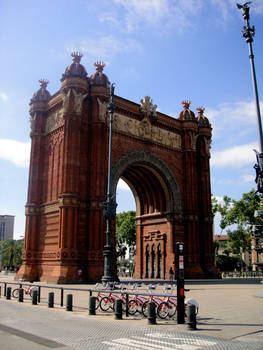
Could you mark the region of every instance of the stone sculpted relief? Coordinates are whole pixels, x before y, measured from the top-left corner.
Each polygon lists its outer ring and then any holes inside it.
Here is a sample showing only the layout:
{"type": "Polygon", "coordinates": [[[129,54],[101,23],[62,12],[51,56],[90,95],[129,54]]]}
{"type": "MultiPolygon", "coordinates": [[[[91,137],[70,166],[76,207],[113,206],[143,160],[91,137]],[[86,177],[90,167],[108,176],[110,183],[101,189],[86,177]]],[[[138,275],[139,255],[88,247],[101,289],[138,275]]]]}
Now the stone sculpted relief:
{"type": "Polygon", "coordinates": [[[64,114],[67,113],[67,112],[69,108],[69,103],[70,99],[71,89],[69,89],[67,93],[64,92],[61,94],[63,102],[63,112],[64,114]]]}
{"type": "Polygon", "coordinates": [[[157,105],[156,104],[154,105],[150,96],[145,96],[144,99],[142,99],[140,100],[141,104],[140,110],[146,114],[147,116],[152,115],[155,117],[157,116],[156,109],[157,109],[157,105]]]}
{"type": "Polygon", "coordinates": [[[189,131],[190,136],[191,140],[191,148],[194,150],[196,150],[196,145],[197,139],[199,135],[200,134],[197,134],[191,131],[189,131]]]}
{"type": "Polygon", "coordinates": [[[206,152],[209,157],[211,156],[210,152],[211,146],[211,142],[212,142],[211,138],[206,137],[204,138],[206,147],[206,152]]]}
{"type": "Polygon", "coordinates": [[[63,111],[61,110],[53,114],[48,117],[46,123],[45,132],[48,133],[63,124],[63,111]]]}
{"type": "Polygon", "coordinates": [[[108,103],[106,102],[101,101],[98,97],[97,100],[99,108],[99,120],[104,121],[106,120],[107,109],[108,107],[108,103]]]}
{"type": "Polygon", "coordinates": [[[83,101],[88,94],[83,95],[82,93],[77,93],[73,88],[73,93],[75,97],[74,100],[74,111],[79,114],[82,112],[82,105],[83,101]]]}
{"type": "MultiPolygon", "coordinates": [[[[151,123],[147,117],[140,121],[120,114],[114,113],[113,125],[113,129],[121,131],[134,136],[146,139],[150,139],[153,141],[172,148],[177,149],[181,149],[181,136],[164,129],[151,125],[151,123]]],[[[109,122],[109,120],[106,120],[108,102],[102,102],[98,97],[97,100],[99,107],[99,120],[109,122]]]]}
{"type": "Polygon", "coordinates": [[[35,128],[36,114],[35,112],[34,114],[30,116],[29,121],[30,121],[30,125],[31,133],[33,133],[35,128]]]}
{"type": "Polygon", "coordinates": [[[64,92],[61,94],[63,102],[63,113],[65,114],[69,111],[71,95],[71,92],[73,92],[74,98],[74,107],[73,111],[79,114],[81,114],[83,101],[88,94],[77,93],[75,90],[76,89],[69,89],[67,93],[64,92]]]}

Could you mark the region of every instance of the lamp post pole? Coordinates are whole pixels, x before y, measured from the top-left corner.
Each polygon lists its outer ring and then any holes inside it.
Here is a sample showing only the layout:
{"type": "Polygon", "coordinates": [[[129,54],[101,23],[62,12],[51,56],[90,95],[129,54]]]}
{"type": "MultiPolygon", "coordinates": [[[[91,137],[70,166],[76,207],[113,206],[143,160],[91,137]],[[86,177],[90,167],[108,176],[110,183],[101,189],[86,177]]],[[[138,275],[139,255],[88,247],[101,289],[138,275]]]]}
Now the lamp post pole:
{"type": "Polygon", "coordinates": [[[112,260],[113,260],[112,237],[112,221],[114,220],[116,213],[116,203],[112,193],[112,135],[113,117],[115,108],[114,99],[114,88],[115,90],[114,84],[111,84],[110,89],[110,103],[108,107],[110,114],[109,127],[109,131],[108,168],[107,196],[107,200],[104,204],[104,213],[106,220],[106,242],[103,253],[104,255],[104,275],[102,278],[102,282],[105,283],[114,281],[113,270],[113,265],[112,260]]]}
{"type": "Polygon", "coordinates": [[[258,93],[256,75],[255,69],[253,49],[252,47],[253,37],[255,34],[255,30],[254,26],[250,27],[249,21],[250,17],[249,10],[251,9],[247,6],[252,2],[247,2],[243,5],[237,4],[238,9],[242,9],[243,13],[243,17],[245,21],[245,25],[242,32],[245,39],[248,44],[250,64],[251,66],[251,71],[253,88],[256,108],[258,129],[259,141],[259,152],[256,151],[257,157],[257,163],[254,167],[256,171],[256,181],[258,189],[258,192],[263,193],[263,146],[262,125],[260,111],[260,107],[258,93]]]}

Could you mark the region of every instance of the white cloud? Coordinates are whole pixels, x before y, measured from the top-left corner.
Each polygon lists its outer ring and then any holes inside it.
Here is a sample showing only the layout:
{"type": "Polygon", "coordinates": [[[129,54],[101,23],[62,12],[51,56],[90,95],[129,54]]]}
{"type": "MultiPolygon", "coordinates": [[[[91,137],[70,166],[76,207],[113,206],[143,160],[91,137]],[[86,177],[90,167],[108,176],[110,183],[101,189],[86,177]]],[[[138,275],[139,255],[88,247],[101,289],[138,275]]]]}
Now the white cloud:
{"type": "MultiPolygon", "coordinates": [[[[191,20],[188,19],[193,15],[197,14],[204,4],[204,0],[182,0],[179,4],[174,1],[168,0],[114,0],[115,3],[120,6],[123,11],[124,9],[124,18],[126,29],[130,32],[144,25],[148,25],[156,27],[160,30],[171,26],[176,26],[178,30],[182,30],[183,27],[191,25],[191,20]]],[[[112,14],[108,21],[113,22],[112,14]]],[[[120,18],[118,23],[123,22],[123,18],[120,18]]],[[[118,15],[115,14],[115,20],[118,15]]],[[[105,15],[104,19],[107,19],[105,15]]]]}
{"type": "Polygon", "coordinates": [[[255,163],[256,159],[255,153],[254,153],[253,149],[257,149],[257,147],[258,147],[256,143],[251,143],[249,144],[241,145],[232,147],[221,151],[212,152],[211,157],[211,166],[218,167],[238,168],[248,164],[255,163]]]}
{"type": "Polygon", "coordinates": [[[30,151],[31,143],[29,142],[22,142],[14,140],[8,139],[0,139],[0,159],[8,160],[17,166],[22,167],[29,167],[30,151]]]}
{"type": "Polygon", "coordinates": [[[137,52],[143,50],[142,46],[137,41],[133,39],[129,39],[121,40],[117,38],[112,35],[102,36],[95,38],[90,38],[77,43],[72,44],[68,46],[68,52],[76,51],[76,50],[86,54],[91,58],[98,60],[102,60],[106,61],[110,59],[121,52],[137,52]]]}
{"type": "Polygon", "coordinates": [[[243,181],[246,182],[254,182],[255,180],[255,174],[254,176],[252,175],[243,175],[243,181]]]}
{"type": "MultiPolygon", "coordinates": [[[[257,119],[255,107],[255,103],[253,101],[249,102],[243,101],[236,101],[238,102],[227,103],[223,103],[212,109],[208,108],[205,113],[212,125],[213,129],[213,139],[215,139],[226,135],[226,132],[230,134],[235,135],[235,138],[231,137],[231,139],[237,141],[238,136],[240,138],[248,135],[252,132],[254,135],[257,124],[257,119]]],[[[261,102],[261,110],[263,107],[263,102],[261,102]]]]}
{"type": "MultiPolygon", "coordinates": [[[[237,16],[236,0],[181,0],[179,1],[169,0],[113,0],[109,9],[108,3],[100,6],[99,21],[116,25],[119,29],[131,32],[144,26],[149,26],[157,28],[159,32],[163,32],[172,27],[181,32],[186,27],[195,28],[194,19],[199,19],[202,15],[203,21],[212,20],[204,15],[208,7],[212,7],[214,11],[214,18],[213,22],[218,21],[221,25],[228,22],[232,19],[234,14],[237,16]]],[[[258,14],[263,13],[263,5],[262,0],[255,0],[251,5],[251,10],[258,14]]]]}
{"type": "Polygon", "coordinates": [[[3,92],[0,91],[0,99],[4,101],[5,103],[8,99],[8,96],[3,92]]]}
{"type": "Polygon", "coordinates": [[[253,0],[253,3],[249,6],[251,6],[251,10],[253,11],[257,14],[263,14],[263,1],[261,0],[253,0]]]}
{"type": "Polygon", "coordinates": [[[130,191],[130,189],[126,182],[121,179],[118,181],[117,190],[118,191],[130,191]]]}

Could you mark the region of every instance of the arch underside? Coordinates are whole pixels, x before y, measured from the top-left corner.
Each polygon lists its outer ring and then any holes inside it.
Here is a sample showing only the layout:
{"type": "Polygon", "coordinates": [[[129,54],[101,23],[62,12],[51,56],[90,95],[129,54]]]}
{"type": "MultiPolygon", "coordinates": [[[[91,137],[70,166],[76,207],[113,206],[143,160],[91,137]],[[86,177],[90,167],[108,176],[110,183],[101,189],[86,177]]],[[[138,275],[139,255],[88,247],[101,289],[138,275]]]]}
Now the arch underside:
{"type": "Polygon", "coordinates": [[[113,193],[116,193],[117,184],[120,178],[121,178],[128,184],[132,191],[136,202],[136,212],[137,216],[148,214],[161,213],[181,213],[181,198],[178,186],[171,171],[165,163],[158,157],[152,153],[146,150],[135,150],[128,153],[118,159],[113,167],[112,186],[113,193]]]}

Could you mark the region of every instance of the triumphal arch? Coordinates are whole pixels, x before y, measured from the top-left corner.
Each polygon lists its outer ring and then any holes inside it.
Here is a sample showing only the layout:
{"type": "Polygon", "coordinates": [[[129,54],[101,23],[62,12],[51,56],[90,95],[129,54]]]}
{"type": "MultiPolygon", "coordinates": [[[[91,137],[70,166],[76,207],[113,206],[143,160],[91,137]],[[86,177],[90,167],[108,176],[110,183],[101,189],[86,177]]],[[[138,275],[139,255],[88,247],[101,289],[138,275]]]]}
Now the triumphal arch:
{"type": "MultiPolygon", "coordinates": [[[[89,76],[81,62],[81,53],[72,53],[73,61],[62,74],[60,91],[52,95],[47,90],[48,81],[40,79],[40,88],[33,96],[30,102],[31,144],[31,151],[28,192],[26,207],[26,230],[23,263],[16,277],[31,280],[42,280],[60,283],[75,282],[79,280],[78,271],[82,270],[82,277],[88,281],[99,281],[103,275],[104,267],[103,249],[105,244],[105,219],[103,213],[103,204],[106,200],[109,124],[108,108],[110,93],[108,77],[103,73],[104,64],[100,62],[95,63],[96,72],[89,76]]],[[[197,108],[197,114],[190,110],[190,101],[182,101],[182,110],[178,117],[172,117],[157,111],[157,107],[149,96],[142,98],[139,104],[119,96],[115,96],[115,105],[112,146],[112,189],[114,194],[120,177],[130,186],[136,201],[136,249],[134,278],[163,278],[168,277],[170,267],[175,267],[175,243],[182,240],[185,244],[185,271],[187,277],[202,277],[215,275],[213,245],[210,176],[209,162],[210,156],[211,126],[204,114],[204,107],[197,108]]],[[[111,240],[114,246],[115,239],[114,234],[111,240]]]]}

